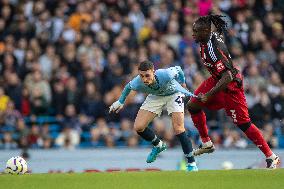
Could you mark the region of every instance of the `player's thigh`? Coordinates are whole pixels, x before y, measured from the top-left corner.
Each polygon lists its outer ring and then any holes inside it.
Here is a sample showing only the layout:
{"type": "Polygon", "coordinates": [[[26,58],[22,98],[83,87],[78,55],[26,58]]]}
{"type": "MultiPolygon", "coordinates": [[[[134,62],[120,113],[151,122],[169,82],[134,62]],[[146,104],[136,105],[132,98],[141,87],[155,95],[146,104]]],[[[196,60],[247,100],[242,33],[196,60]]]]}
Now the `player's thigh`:
{"type": "Polygon", "coordinates": [[[200,86],[194,91],[194,94],[197,95],[201,93],[204,94],[211,90],[217,83],[217,79],[216,81],[213,77],[209,77],[209,78],[202,82],[200,86]]]}
{"type": "Polygon", "coordinates": [[[168,97],[167,98],[167,102],[166,107],[169,115],[171,115],[172,119],[172,123],[175,134],[178,134],[184,132],[184,102],[183,100],[184,94],[180,93],[176,93],[168,97]]]}
{"type": "MultiPolygon", "coordinates": [[[[187,105],[188,109],[191,110],[196,110],[201,109],[206,107],[207,108],[211,110],[218,110],[224,107],[224,99],[223,92],[218,92],[218,93],[211,97],[208,102],[204,103],[198,100],[197,98],[193,97],[190,100],[187,105]]],[[[209,91],[216,85],[217,81],[212,78],[214,77],[211,77],[206,80],[195,90],[194,94],[196,95],[201,94],[199,93],[205,94],[209,91]]]]}
{"type": "Polygon", "coordinates": [[[231,117],[233,121],[236,125],[240,125],[245,123],[250,122],[250,119],[246,101],[244,93],[245,92],[241,89],[232,93],[224,93],[225,95],[225,106],[226,114],[230,117],[231,117]]]}
{"type": "Polygon", "coordinates": [[[174,131],[176,135],[184,132],[185,131],[184,124],[184,113],[182,112],[172,112],[171,116],[172,118],[172,123],[174,131]]]}
{"type": "Polygon", "coordinates": [[[148,124],[158,115],[154,113],[146,110],[141,109],[139,110],[134,123],[134,129],[139,132],[144,130],[148,125],[148,124]]]}
{"type": "Polygon", "coordinates": [[[148,95],[145,100],[144,102],[140,108],[141,109],[146,110],[155,114],[157,114],[157,116],[160,116],[162,112],[163,107],[166,105],[166,100],[165,98],[167,97],[152,95],[148,95]]]}
{"type": "Polygon", "coordinates": [[[156,116],[160,116],[162,112],[162,109],[165,104],[163,97],[161,97],[153,95],[148,95],[141,107],[136,117],[136,119],[134,125],[134,129],[137,131],[143,131],[148,125],[156,116]]]}

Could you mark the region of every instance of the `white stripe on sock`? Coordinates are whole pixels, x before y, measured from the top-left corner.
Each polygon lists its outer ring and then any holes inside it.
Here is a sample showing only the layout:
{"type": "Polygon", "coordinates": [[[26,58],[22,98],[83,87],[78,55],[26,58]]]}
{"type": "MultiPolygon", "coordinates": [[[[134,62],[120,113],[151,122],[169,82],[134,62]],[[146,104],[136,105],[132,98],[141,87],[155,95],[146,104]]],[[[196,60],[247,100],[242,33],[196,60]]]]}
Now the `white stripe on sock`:
{"type": "Polygon", "coordinates": [[[151,142],[154,142],[157,138],[156,134],[154,138],[151,142]]]}
{"type": "Polygon", "coordinates": [[[190,154],[184,154],[186,158],[187,157],[188,159],[188,157],[192,157],[193,156],[193,152],[188,153],[190,154]]]}

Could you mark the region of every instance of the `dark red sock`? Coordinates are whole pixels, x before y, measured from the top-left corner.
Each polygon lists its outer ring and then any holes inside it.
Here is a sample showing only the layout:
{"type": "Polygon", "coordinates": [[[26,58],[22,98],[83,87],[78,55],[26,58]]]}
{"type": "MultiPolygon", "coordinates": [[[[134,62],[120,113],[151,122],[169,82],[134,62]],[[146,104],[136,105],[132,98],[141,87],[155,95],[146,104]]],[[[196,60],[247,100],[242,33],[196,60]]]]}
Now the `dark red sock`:
{"type": "Polygon", "coordinates": [[[262,135],[259,129],[253,124],[251,124],[251,125],[245,132],[246,136],[262,151],[265,155],[267,157],[271,156],[273,153],[265,140],[262,135]]]}
{"type": "Polygon", "coordinates": [[[200,136],[203,143],[210,141],[209,135],[208,134],[208,130],[206,124],[206,116],[204,112],[202,110],[201,112],[194,114],[191,115],[192,117],[193,122],[198,131],[200,136]]]}

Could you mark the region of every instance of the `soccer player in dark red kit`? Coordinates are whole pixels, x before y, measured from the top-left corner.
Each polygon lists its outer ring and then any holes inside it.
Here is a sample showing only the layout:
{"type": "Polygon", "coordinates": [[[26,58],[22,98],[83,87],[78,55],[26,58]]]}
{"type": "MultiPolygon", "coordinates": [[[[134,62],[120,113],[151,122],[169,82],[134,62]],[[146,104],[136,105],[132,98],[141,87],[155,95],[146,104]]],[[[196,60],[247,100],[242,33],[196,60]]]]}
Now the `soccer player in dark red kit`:
{"type": "Polygon", "coordinates": [[[218,110],[223,108],[226,110],[226,114],[232,118],[234,122],[257,147],[266,155],[267,168],[275,169],[280,163],[279,157],[273,153],[259,130],[251,121],[249,115],[242,82],[242,76],[239,72],[239,70],[234,67],[228,50],[221,36],[227,25],[220,15],[209,15],[207,16],[200,17],[193,23],[193,36],[196,42],[200,43],[200,50],[201,58],[206,68],[210,72],[211,76],[198,87],[194,93],[199,96],[196,98],[192,97],[187,106],[195,126],[198,130],[201,137],[202,143],[194,152],[194,155],[200,155],[204,153],[212,153],[215,149],[213,143],[211,142],[206,124],[206,115],[202,109],[207,108],[210,110],[218,110]],[[212,22],[217,30],[217,32],[212,32],[211,27],[212,22]]]}

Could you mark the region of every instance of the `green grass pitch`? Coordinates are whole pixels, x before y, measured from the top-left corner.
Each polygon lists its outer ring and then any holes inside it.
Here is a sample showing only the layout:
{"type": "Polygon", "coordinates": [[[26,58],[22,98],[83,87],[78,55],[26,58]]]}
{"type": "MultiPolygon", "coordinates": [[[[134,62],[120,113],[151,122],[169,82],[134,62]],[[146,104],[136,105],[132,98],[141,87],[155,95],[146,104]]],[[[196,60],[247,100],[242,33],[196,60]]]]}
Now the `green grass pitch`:
{"type": "Polygon", "coordinates": [[[264,170],[233,170],[227,171],[223,170],[215,171],[202,171],[190,173],[179,171],[142,172],[124,172],[102,173],[89,173],[43,174],[17,175],[0,175],[0,189],[7,189],[19,188],[24,189],[58,189],[56,188],[65,189],[74,189],[72,188],[85,189],[89,188],[96,189],[153,189],[182,189],[180,188],[193,189],[197,188],[200,189],[250,189],[284,189],[284,169],[272,170],[264,170]]]}

